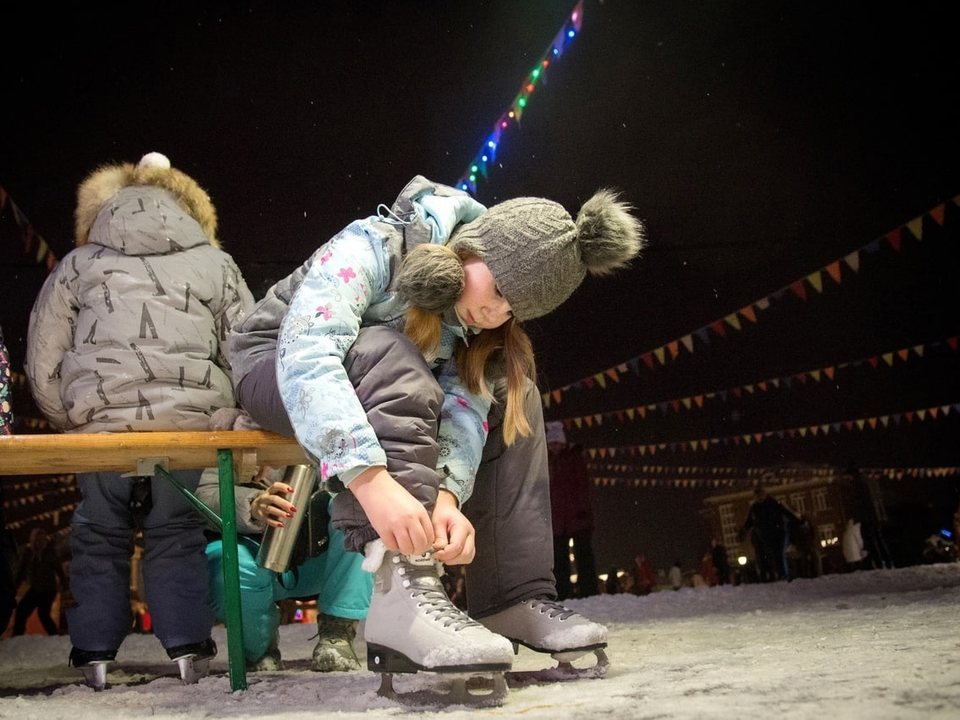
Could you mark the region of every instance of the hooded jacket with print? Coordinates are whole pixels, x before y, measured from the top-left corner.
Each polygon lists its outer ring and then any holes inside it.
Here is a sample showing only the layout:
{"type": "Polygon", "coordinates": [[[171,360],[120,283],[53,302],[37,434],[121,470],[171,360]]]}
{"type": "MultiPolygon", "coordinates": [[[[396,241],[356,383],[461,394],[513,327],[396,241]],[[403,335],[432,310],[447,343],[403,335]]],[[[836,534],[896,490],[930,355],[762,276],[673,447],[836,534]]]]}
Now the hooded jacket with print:
{"type": "Polygon", "coordinates": [[[142,165],[104,166],[87,178],[78,192],[76,247],[56,267],[45,282],[31,312],[25,368],[37,405],[56,429],[69,432],[207,430],[210,416],[218,408],[235,406],[228,362],[220,347],[230,327],[253,306],[253,298],[234,260],[215,243],[216,215],[205,193],[188,177],[169,167],[145,170],[142,165]]]}
{"type": "MultiPolygon", "coordinates": [[[[344,359],[362,327],[385,324],[401,331],[406,303],[395,293],[394,280],[404,253],[422,243],[446,244],[457,225],[476,219],[486,208],[463,192],[417,176],[408,183],[390,209],[382,205],[377,215],[354,221],[313,253],[296,271],[273,286],[244,321],[235,326],[226,344],[237,385],[256,363],[275,352],[279,390],[298,441],[320,470],[322,480],[337,477],[344,486],[368,467],[387,464],[386,456],[343,368],[344,359]]],[[[444,315],[443,334],[436,358],[429,359],[445,395],[439,429],[440,470],[444,485],[463,502],[470,497],[487,432],[486,422],[491,402],[468,392],[459,380],[452,354],[457,342],[468,342],[468,332],[450,311],[444,315]]]]}

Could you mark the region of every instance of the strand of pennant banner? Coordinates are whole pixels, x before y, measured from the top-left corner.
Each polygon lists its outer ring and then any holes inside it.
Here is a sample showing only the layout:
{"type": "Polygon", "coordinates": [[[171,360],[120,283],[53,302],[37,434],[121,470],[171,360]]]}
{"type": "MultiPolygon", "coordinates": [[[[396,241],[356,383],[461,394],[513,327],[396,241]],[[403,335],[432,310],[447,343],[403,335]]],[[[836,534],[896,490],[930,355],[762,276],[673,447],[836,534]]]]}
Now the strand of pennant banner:
{"type": "Polygon", "coordinates": [[[52,270],[58,263],[58,259],[48,244],[39,233],[2,186],[0,186],[0,215],[9,207],[13,218],[19,228],[23,246],[23,255],[28,256],[33,256],[37,264],[45,265],[48,271],[52,270]]]}
{"type": "MultiPolygon", "coordinates": [[[[642,365],[652,370],[676,359],[682,349],[693,354],[695,337],[705,344],[710,344],[711,333],[720,338],[727,337],[727,328],[741,330],[741,318],[753,323],[758,323],[758,313],[768,309],[772,302],[791,292],[802,300],[806,301],[808,285],[818,293],[822,292],[825,275],[839,285],[841,281],[841,266],[844,265],[854,272],[859,272],[861,253],[876,253],[881,242],[885,242],[898,253],[905,231],[919,242],[923,238],[923,219],[928,217],[940,226],[944,225],[946,204],[942,203],[929,211],[823,267],[738,310],[699,328],[673,341],[590,376],[542,394],[542,399],[545,409],[562,402],[563,393],[573,388],[606,389],[608,381],[619,382],[620,376],[631,371],[639,376],[642,365]]],[[[949,201],[960,207],[960,194],[949,201]]]]}
{"type": "Polygon", "coordinates": [[[519,124],[523,113],[538,84],[545,82],[546,74],[551,65],[558,60],[580,32],[583,18],[583,0],[579,1],[576,5],[538,62],[524,79],[517,94],[508,108],[501,114],[468,167],[456,182],[456,187],[476,195],[478,180],[488,178],[489,168],[495,161],[504,133],[513,126],[519,124]]]}
{"type": "Polygon", "coordinates": [[[960,413],[960,401],[946,404],[880,415],[805,426],[724,436],[624,446],[592,447],[583,449],[591,459],[624,456],[636,457],[653,456],[660,452],[684,453],[688,452],[705,451],[714,446],[732,446],[758,444],[770,439],[801,439],[828,435],[832,433],[875,430],[905,424],[945,419],[952,414],[960,413]]]}
{"type": "MultiPolygon", "coordinates": [[[[837,468],[818,468],[812,471],[801,469],[786,473],[776,468],[755,468],[746,470],[742,468],[704,468],[703,477],[665,477],[661,467],[644,466],[642,470],[643,476],[607,475],[593,475],[592,480],[596,487],[614,487],[618,485],[649,488],[663,487],[680,489],[727,488],[735,489],[756,485],[760,477],[767,486],[782,485],[786,486],[799,481],[814,479],[834,482],[844,474],[837,468]]],[[[960,476],[960,467],[879,468],[860,468],[861,475],[878,479],[897,480],[931,478],[952,478],[960,476]]],[[[589,470],[604,470],[591,464],[589,470]]]]}
{"type": "Polygon", "coordinates": [[[670,412],[678,413],[682,410],[702,409],[706,401],[716,399],[725,402],[732,396],[736,398],[783,387],[790,389],[796,385],[805,386],[809,379],[819,383],[823,377],[833,380],[837,371],[849,368],[878,368],[881,363],[891,367],[898,358],[905,363],[910,361],[912,357],[923,358],[928,350],[945,346],[957,352],[960,335],[939,340],[913,345],[873,356],[803,371],[786,376],[776,377],[690,396],[643,405],[562,419],[567,430],[602,426],[606,422],[615,421],[621,423],[645,419],[650,412],[660,411],[664,416],[670,412]]]}
{"type": "MultiPolygon", "coordinates": [[[[64,514],[73,512],[79,499],[79,489],[75,480],[75,475],[60,475],[40,479],[34,478],[27,480],[14,482],[9,485],[13,491],[27,493],[4,501],[4,514],[7,520],[6,527],[12,530],[31,527],[41,520],[53,520],[53,525],[57,526],[59,517],[64,514]],[[57,507],[47,507],[41,512],[28,515],[22,514],[26,508],[28,512],[32,506],[43,501],[45,505],[59,497],[64,498],[57,507]]],[[[65,533],[68,528],[61,528],[57,533],[65,533]]]]}

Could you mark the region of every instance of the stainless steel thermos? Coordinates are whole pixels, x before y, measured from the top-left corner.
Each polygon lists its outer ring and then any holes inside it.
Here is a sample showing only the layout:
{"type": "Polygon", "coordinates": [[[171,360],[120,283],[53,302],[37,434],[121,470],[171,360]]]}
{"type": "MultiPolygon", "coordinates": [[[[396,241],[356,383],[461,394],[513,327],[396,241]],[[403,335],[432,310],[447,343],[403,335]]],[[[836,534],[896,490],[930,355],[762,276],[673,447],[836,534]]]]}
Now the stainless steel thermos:
{"type": "Polygon", "coordinates": [[[282,528],[268,526],[264,533],[257,559],[258,566],[277,572],[285,572],[288,568],[291,556],[303,521],[306,516],[311,496],[317,484],[317,471],[313,465],[294,465],[287,468],[283,481],[293,488],[293,494],[288,499],[297,510],[291,518],[285,520],[282,528]]]}

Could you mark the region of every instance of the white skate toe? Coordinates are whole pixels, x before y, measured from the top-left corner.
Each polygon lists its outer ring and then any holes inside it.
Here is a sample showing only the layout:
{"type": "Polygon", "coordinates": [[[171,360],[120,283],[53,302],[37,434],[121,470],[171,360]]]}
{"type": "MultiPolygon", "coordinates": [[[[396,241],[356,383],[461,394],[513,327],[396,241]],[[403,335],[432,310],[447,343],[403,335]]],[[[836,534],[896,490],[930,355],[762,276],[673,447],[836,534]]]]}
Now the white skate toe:
{"type": "Polygon", "coordinates": [[[594,622],[552,600],[529,599],[511,606],[495,614],[478,619],[482,624],[494,632],[504,636],[516,645],[521,644],[537,652],[549,653],[558,660],[566,662],[592,651],[599,650],[607,646],[607,631],[604,626],[594,622]]]}

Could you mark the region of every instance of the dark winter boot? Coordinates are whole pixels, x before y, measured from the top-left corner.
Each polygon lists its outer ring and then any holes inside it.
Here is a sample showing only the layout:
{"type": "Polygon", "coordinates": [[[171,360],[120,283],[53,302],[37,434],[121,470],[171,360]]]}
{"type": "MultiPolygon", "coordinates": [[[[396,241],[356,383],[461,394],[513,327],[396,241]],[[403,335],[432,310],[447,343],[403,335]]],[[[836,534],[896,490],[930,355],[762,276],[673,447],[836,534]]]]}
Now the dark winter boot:
{"type": "Polygon", "coordinates": [[[311,670],[318,672],[352,671],[361,667],[353,645],[358,625],[358,621],[330,615],[320,614],[317,619],[318,625],[318,641],[313,651],[311,670]]]}

